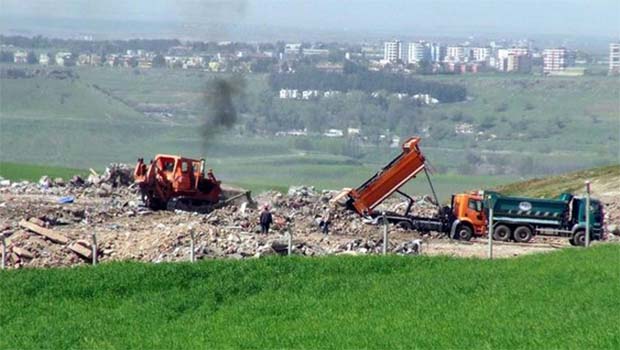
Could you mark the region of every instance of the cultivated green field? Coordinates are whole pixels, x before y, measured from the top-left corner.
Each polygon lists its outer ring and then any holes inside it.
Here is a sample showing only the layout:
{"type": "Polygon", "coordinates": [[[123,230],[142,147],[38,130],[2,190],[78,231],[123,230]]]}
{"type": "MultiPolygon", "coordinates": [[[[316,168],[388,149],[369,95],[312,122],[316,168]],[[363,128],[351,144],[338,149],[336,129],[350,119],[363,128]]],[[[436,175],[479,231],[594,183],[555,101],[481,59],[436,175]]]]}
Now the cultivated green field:
{"type": "Polygon", "coordinates": [[[24,164],[5,162],[0,162],[0,174],[3,178],[15,181],[27,180],[28,181],[38,181],[44,174],[52,178],[61,177],[66,180],[70,179],[72,176],[77,175],[84,176],[88,171],[81,169],[76,169],[48,166],[43,166],[24,164]]]}
{"type": "MultiPolygon", "coordinates": [[[[348,165],[337,162],[330,164],[328,160],[321,163],[319,158],[311,157],[305,162],[299,160],[287,165],[289,159],[285,157],[279,158],[265,159],[259,163],[248,161],[239,165],[235,163],[235,159],[230,159],[227,163],[219,162],[209,163],[215,168],[216,175],[226,183],[243,187],[257,193],[269,190],[274,190],[286,193],[289,186],[302,185],[311,185],[320,190],[325,189],[334,189],[338,190],[344,187],[354,187],[360,185],[378,170],[365,165],[348,165]],[[246,171],[251,168],[251,172],[246,171]]],[[[457,192],[489,188],[512,181],[513,177],[505,176],[501,177],[485,176],[462,176],[446,174],[432,175],[432,180],[437,194],[441,201],[448,201],[451,194],[457,192]]],[[[53,177],[62,177],[66,180],[75,175],[87,176],[88,170],[48,166],[31,165],[6,162],[0,162],[0,176],[13,181],[27,180],[32,181],[38,181],[44,174],[53,177]]],[[[412,180],[404,189],[411,194],[416,195],[432,194],[426,178],[422,175],[417,179],[412,180]]]]}
{"type": "Polygon", "coordinates": [[[504,349],[528,348],[617,349],[620,345],[620,290],[619,245],[600,245],[589,249],[572,248],[552,253],[495,261],[438,257],[380,257],[274,258],[240,261],[205,261],[194,264],[158,264],[116,263],[67,269],[17,270],[0,273],[0,348],[38,349],[43,348],[180,348],[255,348],[388,349],[399,348],[504,349]]]}

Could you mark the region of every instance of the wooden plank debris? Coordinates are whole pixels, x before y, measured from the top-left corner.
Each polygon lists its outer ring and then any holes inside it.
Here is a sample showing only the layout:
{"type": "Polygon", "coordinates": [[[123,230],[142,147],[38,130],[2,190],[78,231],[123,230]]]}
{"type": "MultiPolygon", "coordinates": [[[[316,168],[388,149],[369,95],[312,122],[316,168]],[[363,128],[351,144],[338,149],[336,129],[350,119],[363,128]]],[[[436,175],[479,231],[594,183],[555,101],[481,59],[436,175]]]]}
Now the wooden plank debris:
{"type": "Polygon", "coordinates": [[[43,236],[53,242],[63,244],[67,244],[69,241],[69,239],[61,234],[53,230],[45,228],[30,222],[23,220],[21,220],[19,224],[21,227],[28,230],[43,236]]]}

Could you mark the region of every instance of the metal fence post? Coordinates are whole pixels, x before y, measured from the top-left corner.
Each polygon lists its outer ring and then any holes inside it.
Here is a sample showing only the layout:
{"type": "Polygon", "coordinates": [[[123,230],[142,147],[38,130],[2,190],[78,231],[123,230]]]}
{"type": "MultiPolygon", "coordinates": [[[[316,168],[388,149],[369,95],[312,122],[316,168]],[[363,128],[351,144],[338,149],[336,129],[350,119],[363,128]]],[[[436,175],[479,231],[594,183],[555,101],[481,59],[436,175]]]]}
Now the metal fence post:
{"type": "Polygon", "coordinates": [[[385,212],[382,213],[383,229],[383,247],[382,251],[383,255],[386,255],[387,253],[388,239],[388,223],[387,221],[385,212]]]}
{"type": "Polygon", "coordinates": [[[194,231],[192,228],[190,231],[191,242],[190,240],[190,260],[192,263],[195,262],[195,236],[194,231]]]}
{"type": "Polygon", "coordinates": [[[2,262],[1,268],[4,270],[6,267],[6,242],[4,234],[0,234],[1,238],[2,252],[2,262]]]}
{"type": "Polygon", "coordinates": [[[589,247],[590,243],[590,190],[590,181],[588,180],[589,181],[585,181],[586,189],[586,208],[585,212],[586,218],[585,242],[585,247],[589,247]]]}
{"type": "Polygon", "coordinates": [[[491,259],[493,258],[493,209],[491,206],[489,209],[489,215],[488,222],[489,220],[488,229],[488,258],[491,259]]]}
{"type": "Polygon", "coordinates": [[[93,232],[92,235],[92,264],[94,267],[97,263],[98,254],[96,253],[98,252],[97,243],[96,232],[93,232]]]}
{"type": "Polygon", "coordinates": [[[292,234],[289,229],[288,236],[288,255],[290,256],[292,253],[292,234]]]}

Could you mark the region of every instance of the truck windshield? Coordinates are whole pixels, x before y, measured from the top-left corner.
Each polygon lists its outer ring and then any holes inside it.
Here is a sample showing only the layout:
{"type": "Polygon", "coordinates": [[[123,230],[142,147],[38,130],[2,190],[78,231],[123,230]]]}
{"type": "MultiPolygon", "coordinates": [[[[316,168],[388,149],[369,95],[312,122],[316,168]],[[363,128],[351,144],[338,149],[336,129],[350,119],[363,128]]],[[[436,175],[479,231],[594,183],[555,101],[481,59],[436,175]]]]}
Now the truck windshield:
{"type": "Polygon", "coordinates": [[[469,199],[468,203],[468,207],[478,212],[481,212],[482,210],[482,201],[479,200],[469,199]]]}

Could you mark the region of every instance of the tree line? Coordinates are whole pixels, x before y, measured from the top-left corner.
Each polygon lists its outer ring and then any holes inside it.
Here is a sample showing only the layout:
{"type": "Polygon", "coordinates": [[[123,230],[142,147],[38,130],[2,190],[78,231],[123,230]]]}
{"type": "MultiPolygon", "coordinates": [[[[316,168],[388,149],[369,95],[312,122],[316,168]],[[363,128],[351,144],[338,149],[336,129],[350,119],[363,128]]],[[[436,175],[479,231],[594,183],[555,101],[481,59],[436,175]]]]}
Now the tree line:
{"type": "Polygon", "coordinates": [[[465,86],[417,79],[401,74],[360,70],[349,74],[345,73],[327,72],[309,68],[303,68],[291,73],[274,73],[269,76],[269,84],[272,90],[277,91],[281,89],[316,90],[326,91],[331,90],[345,92],[357,90],[369,93],[382,90],[392,93],[403,93],[411,95],[420,94],[429,94],[440,101],[445,103],[462,101],[466,99],[467,93],[465,86]]]}
{"type": "MultiPolygon", "coordinates": [[[[211,41],[206,42],[200,41],[193,41],[183,42],[177,39],[140,39],[118,40],[107,40],[91,41],[71,39],[48,38],[40,35],[31,37],[23,36],[10,36],[0,35],[0,44],[9,46],[10,45],[24,49],[55,49],[81,53],[89,53],[100,54],[124,52],[128,50],[144,50],[159,53],[167,53],[171,48],[182,46],[193,52],[208,52],[212,53],[221,52],[233,53],[240,50],[256,50],[256,45],[252,44],[233,42],[223,45],[217,42],[211,41]]],[[[268,47],[277,48],[283,50],[283,43],[278,43],[277,46],[269,44],[260,44],[263,48],[268,47]]]]}

